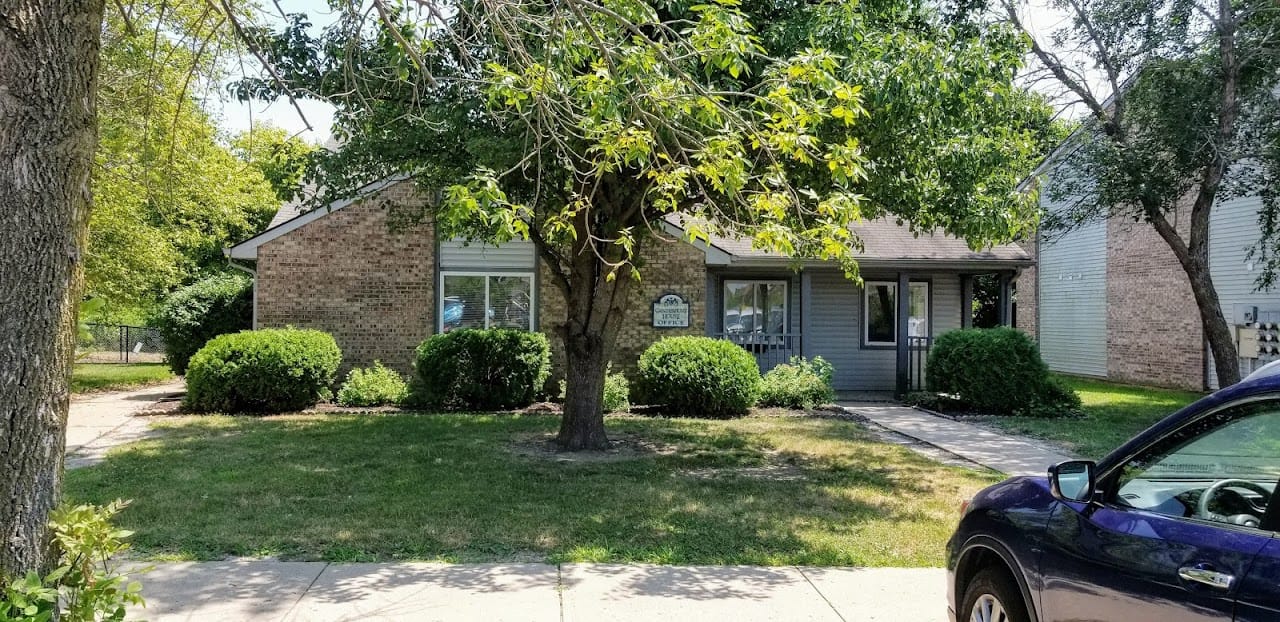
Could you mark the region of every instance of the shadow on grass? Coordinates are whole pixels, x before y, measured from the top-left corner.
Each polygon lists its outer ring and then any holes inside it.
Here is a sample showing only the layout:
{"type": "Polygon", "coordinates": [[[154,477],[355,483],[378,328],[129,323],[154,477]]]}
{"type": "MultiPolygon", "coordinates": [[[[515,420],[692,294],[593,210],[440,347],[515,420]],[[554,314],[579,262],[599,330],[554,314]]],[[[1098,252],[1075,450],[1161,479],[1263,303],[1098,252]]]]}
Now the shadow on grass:
{"type": "Polygon", "coordinates": [[[942,545],[953,524],[955,503],[987,482],[980,476],[938,466],[902,449],[867,441],[852,423],[795,419],[712,422],[628,418],[609,422],[613,427],[677,446],[677,452],[622,461],[566,464],[514,454],[508,446],[515,435],[554,431],[555,418],[475,415],[411,416],[311,415],[261,418],[205,417],[163,421],[164,435],[116,450],[104,464],[68,473],[66,492],[74,500],[100,503],[123,497],[135,502],[120,519],[142,553],[159,558],[220,559],[230,556],[277,556],[288,559],[343,561],[578,561],[686,564],[929,565],[941,563],[942,545]],[[792,459],[804,478],[784,481],[735,475],[735,467],[764,465],[792,459]],[[683,474],[691,469],[725,469],[723,477],[689,477],[683,474]]]}

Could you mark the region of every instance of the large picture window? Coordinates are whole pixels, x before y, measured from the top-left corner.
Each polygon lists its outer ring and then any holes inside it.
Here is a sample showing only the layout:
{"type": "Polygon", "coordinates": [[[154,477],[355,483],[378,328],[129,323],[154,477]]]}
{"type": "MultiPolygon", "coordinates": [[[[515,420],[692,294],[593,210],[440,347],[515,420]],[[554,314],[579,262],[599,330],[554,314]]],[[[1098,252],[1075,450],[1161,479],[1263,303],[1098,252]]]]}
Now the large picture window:
{"type": "Polygon", "coordinates": [[[724,305],[723,330],[727,333],[785,334],[787,325],[787,283],[783,281],[762,281],[726,280],[724,284],[724,305]]]}
{"type": "MultiPolygon", "coordinates": [[[[864,292],[864,340],[867,345],[876,346],[895,346],[897,342],[897,283],[884,281],[866,281],[864,292]]],[[[930,335],[929,318],[929,282],[912,282],[909,286],[909,304],[908,337],[926,337],[930,335]]]]}
{"type": "Polygon", "coordinates": [[[495,274],[446,272],[441,275],[440,318],[440,332],[446,332],[459,328],[512,328],[531,331],[533,324],[532,274],[493,273],[495,274]]]}

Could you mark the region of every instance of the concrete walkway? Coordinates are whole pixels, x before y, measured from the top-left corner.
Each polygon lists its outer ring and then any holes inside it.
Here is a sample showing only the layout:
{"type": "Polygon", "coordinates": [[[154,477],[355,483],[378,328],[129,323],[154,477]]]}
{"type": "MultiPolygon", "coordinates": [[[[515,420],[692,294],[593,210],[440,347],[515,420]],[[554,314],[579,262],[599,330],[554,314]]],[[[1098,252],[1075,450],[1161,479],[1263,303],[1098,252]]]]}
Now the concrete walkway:
{"type": "Polygon", "coordinates": [[[69,409],[66,446],[66,468],[77,468],[102,462],[109,448],[146,437],[149,433],[149,425],[145,419],[133,417],[136,412],[152,407],[163,400],[174,399],[184,391],[184,384],[180,379],[167,383],[123,391],[90,394],[73,398],[69,409]]]}
{"type": "Polygon", "coordinates": [[[149,573],[138,575],[148,606],[129,615],[158,622],[197,620],[278,621],[402,620],[411,621],[642,621],[663,620],[940,622],[947,620],[943,569],[897,569],[667,566],[588,564],[328,564],[320,562],[245,561],[208,563],[160,563],[149,573]]]}
{"type": "Polygon", "coordinates": [[[978,464],[1009,475],[1045,475],[1048,466],[1072,458],[1032,440],[998,433],[978,426],[930,414],[907,406],[861,403],[841,403],[847,411],[867,417],[874,423],[899,433],[912,437],[978,464]]]}

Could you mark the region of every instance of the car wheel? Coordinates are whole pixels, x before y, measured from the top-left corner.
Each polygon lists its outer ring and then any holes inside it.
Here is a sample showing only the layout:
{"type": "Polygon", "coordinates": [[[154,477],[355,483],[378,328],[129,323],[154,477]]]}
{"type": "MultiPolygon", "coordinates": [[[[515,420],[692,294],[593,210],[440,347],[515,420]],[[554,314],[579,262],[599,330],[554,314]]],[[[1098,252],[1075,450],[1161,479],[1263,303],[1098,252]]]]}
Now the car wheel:
{"type": "Polygon", "coordinates": [[[963,606],[960,611],[960,619],[969,622],[1030,622],[1025,604],[1019,590],[1014,582],[1003,569],[992,567],[981,571],[972,578],[964,592],[963,606]]]}

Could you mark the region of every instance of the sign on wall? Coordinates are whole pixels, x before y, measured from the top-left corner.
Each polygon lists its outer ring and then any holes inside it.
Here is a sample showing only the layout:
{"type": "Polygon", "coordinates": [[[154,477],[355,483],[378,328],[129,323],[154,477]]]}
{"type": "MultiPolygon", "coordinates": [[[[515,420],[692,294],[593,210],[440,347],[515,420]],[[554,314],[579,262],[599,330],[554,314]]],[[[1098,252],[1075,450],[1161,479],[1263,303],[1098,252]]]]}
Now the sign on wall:
{"type": "Polygon", "coordinates": [[[685,328],[690,326],[690,312],[688,303],[680,294],[669,293],[663,295],[653,303],[652,326],[658,328],[685,328]]]}

